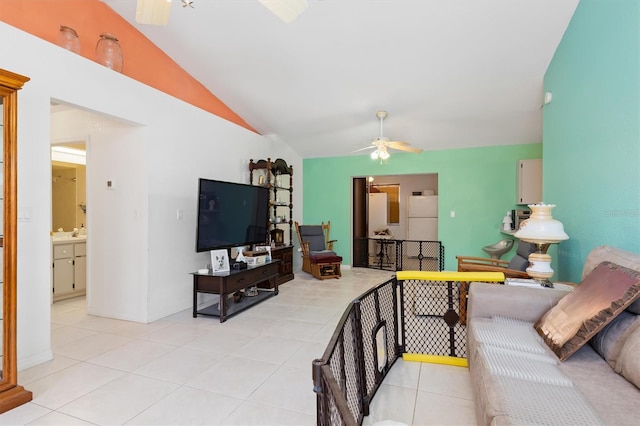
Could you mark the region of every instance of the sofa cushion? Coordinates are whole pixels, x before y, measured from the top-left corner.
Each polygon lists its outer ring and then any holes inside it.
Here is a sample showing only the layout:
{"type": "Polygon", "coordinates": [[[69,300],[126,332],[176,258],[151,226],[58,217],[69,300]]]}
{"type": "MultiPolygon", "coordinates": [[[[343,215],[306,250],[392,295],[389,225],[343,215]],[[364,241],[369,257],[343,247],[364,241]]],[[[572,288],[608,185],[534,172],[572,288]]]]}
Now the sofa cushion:
{"type": "Polygon", "coordinates": [[[619,371],[622,376],[635,385],[640,388],[640,328],[636,328],[629,336],[622,347],[616,368],[616,371],[619,371]]]}
{"type": "Polygon", "coordinates": [[[314,264],[326,264],[341,263],[343,258],[334,254],[327,254],[319,256],[314,256],[309,258],[311,263],[314,264]]]}
{"type": "Polygon", "coordinates": [[[640,405],[637,401],[640,397],[640,390],[626,379],[613,371],[607,362],[596,353],[590,345],[585,345],[567,360],[559,364],[560,371],[567,375],[603,419],[606,425],[624,426],[622,425],[636,426],[640,417],[640,405]]]}
{"type": "Polygon", "coordinates": [[[590,272],[575,289],[560,300],[558,304],[545,313],[534,325],[535,329],[543,338],[552,351],[563,361],[570,356],[635,300],[640,294],[640,272],[629,269],[609,262],[603,262],[590,272]]]}
{"type": "Polygon", "coordinates": [[[594,350],[615,370],[618,357],[626,339],[631,332],[640,325],[640,316],[632,314],[624,310],[614,319],[608,324],[589,341],[594,350]]]}
{"type": "Polygon", "coordinates": [[[636,315],[640,315],[640,298],[627,307],[627,309],[626,310],[631,313],[636,315]]]}
{"type": "MultiPolygon", "coordinates": [[[[606,424],[568,377],[562,373],[556,357],[550,353],[532,327],[534,323],[496,316],[489,319],[476,317],[470,319],[468,333],[468,357],[477,417],[477,425],[520,425],[548,424],[585,425],[606,424]]],[[[609,369],[612,374],[626,383],[623,379],[609,369]]]]}

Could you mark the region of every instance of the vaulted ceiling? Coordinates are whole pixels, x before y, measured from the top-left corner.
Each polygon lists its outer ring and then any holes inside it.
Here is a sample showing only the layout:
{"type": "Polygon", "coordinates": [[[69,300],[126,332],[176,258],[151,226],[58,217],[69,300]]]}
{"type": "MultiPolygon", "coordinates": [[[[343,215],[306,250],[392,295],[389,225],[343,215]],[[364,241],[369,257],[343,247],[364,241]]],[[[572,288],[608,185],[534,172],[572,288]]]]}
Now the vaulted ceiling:
{"type": "Polygon", "coordinates": [[[141,32],[263,135],[287,143],[304,158],[349,155],[370,143],[381,132],[375,111],[389,111],[383,134],[395,140],[403,140],[427,151],[443,149],[542,142],[543,76],[577,6],[578,0],[310,0],[308,9],[292,23],[284,23],[255,0],[195,0],[192,7],[181,7],[181,1],[173,0],[169,24],[165,26],[140,25],[135,22],[135,0],[102,0],[141,32]]]}

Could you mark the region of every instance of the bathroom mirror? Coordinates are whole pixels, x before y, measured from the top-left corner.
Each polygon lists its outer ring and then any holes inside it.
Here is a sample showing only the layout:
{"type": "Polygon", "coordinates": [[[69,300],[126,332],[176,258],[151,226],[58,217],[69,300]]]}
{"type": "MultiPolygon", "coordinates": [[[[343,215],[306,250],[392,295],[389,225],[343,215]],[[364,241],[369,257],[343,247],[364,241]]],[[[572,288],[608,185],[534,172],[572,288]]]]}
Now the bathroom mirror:
{"type": "Polygon", "coordinates": [[[17,92],[30,78],[0,69],[0,102],[2,121],[2,137],[0,146],[2,150],[0,169],[2,173],[2,187],[0,191],[2,208],[2,233],[0,237],[2,260],[2,312],[0,318],[2,325],[2,367],[0,381],[0,413],[4,412],[30,401],[33,394],[17,384],[17,331],[16,327],[17,309],[17,278],[16,274],[17,266],[17,92]]]}
{"type": "Polygon", "coordinates": [[[56,231],[61,228],[65,231],[71,231],[75,228],[79,229],[87,225],[86,214],[87,209],[86,194],[86,153],[84,141],[53,144],[51,149],[52,167],[52,230],[56,231]]]}

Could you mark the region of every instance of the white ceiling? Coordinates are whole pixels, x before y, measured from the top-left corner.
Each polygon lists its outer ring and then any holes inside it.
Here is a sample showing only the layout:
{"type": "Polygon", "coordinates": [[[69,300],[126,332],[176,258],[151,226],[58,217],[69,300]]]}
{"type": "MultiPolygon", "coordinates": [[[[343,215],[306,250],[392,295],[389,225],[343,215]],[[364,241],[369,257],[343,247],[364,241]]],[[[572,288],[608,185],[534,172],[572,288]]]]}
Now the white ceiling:
{"type": "Polygon", "coordinates": [[[285,24],[256,0],[194,0],[194,9],[181,7],[181,1],[174,0],[168,27],[142,25],[135,23],[135,0],[103,0],[262,134],[287,143],[304,158],[346,155],[369,144],[380,133],[375,111],[383,109],[389,112],[384,129],[385,136],[428,150],[542,142],[542,117],[543,77],[579,0],[309,0],[309,8],[291,24],[285,24]]]}

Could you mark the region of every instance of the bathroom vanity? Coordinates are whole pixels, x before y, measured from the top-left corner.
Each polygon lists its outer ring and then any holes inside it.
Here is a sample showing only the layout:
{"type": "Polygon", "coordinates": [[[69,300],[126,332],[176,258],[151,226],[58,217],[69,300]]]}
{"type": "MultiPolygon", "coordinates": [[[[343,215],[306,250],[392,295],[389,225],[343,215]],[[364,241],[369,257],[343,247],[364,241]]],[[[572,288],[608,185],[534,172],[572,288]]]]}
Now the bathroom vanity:
{"type": "Polygon", "coordinates": [[[52,265],[53,269],[52,276],[52,302],[69,298],[86,295],[86,236],[74,237],[52,238],[52,265]]]}

